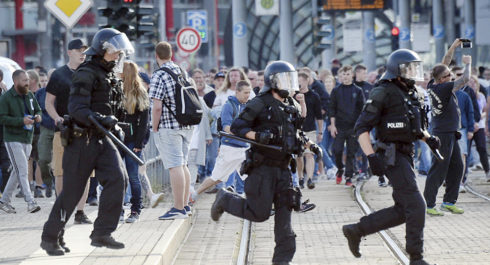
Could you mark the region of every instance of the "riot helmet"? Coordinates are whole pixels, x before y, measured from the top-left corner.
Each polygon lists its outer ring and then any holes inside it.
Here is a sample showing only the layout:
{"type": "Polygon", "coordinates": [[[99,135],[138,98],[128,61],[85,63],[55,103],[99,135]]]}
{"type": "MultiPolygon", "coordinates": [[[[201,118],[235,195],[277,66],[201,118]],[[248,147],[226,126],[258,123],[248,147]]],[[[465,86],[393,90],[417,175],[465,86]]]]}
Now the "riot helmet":
{"type": "Polygon", "coordinates": [[[284,61],[273,61],[267,65],[264,71],[264,87],[260,91],[260,93],[265,93],[271,90],[276,90],[282,98],[287,98],[288,96],[292,96],[299,91],[298,79],[298,75],[293,65],[288,62],[284,61]]]}
{"type": "Polygon", "coordinates": [[[111,53],[120,52],[118,59],[115,61],[114,72],[122,72],[122,69],[125,57],[133,53],[134,53],[134,49],[126,34],[119,31],[115,29],[109,28],[105,28],[98,31],[95,35],[92,41],[92,45],[84,53],[90,56],[98,56],[103,57],[106,52],[111,53]]]}
{"type": "Polygon", "coordinates": [[[398,49],[390,54],[386,66],[386,71],[380,79],[383,80],[390,80],[395,79],[400,76],[402,79],[409,80],[413,82],[418,81],[423,81],[424,79],[423,69],[422,62],[420,58],[417,53],[411,50],[407,49],[398,49]]]}

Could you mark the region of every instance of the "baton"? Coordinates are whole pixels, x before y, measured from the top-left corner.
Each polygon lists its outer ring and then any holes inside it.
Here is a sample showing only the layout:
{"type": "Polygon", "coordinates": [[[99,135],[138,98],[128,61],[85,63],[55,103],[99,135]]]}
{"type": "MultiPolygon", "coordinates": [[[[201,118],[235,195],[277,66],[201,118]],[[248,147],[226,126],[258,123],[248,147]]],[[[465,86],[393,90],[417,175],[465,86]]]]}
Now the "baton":
{"type": "Polygon", "coordinates": [[[441,154],[439,150],[440,149],[434,149],[430,148],[430,149],[432,153],[439,162],[440,160],[440,162],[444,160],[444,158],[441,154]]]}
{"type": "Polygon", "coordinates": [[[88,119],[101,131],[107,136],[119,147],[132,158],[141,166],[145,164],[143,160],[142,160],[131,150],[112,133],[103,126],[96,120],[94,116],[90,115],[89,115],[88,119]]]}
{"type": "Polygon", "coordinates": [[[219,134],[220,137],[224,136],[232,139],[248,143],[254,145],[271,149],[281,151],[283,150],[282,147],[273,145],[268,145],[260,143],[257,142],[252,140],[240,137],[237,136],[229,133],[223,132],[225,131],[220,131],[219,134]]]}

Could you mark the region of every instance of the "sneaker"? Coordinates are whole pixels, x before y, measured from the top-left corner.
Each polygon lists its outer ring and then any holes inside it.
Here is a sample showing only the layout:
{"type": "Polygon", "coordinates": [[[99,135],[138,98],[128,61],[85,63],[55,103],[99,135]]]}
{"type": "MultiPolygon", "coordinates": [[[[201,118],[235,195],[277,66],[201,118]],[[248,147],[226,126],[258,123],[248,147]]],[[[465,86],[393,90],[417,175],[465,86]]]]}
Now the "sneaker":
{"type": "Polygon", "coordinates": [[[381,187],[387,187],[388,185],[384,179],[382,180],[378,180],[378,186],[381,187]]]}
{"type": "Polygon", "coordinates": [[[103,236],[92,236],[91,234],[90,238],[92,239],[91,244],[92,246],[99,247],[105,247],[113,249],[121,249],[125,247],[125,246],[123,243],[119,242],[116,241],[113,237],[109,235],[103,236]]]}
{"type": "Polygon", "coordinates": [[[119,222],[124,222],[125,221],[124,216],[124,208],[121,212],[119,220],[119,222]]]}
{"type": "Polygon", "coordinates": [[[431,216],[444,216],[444,213],[439,211],[434,207],[432,208],[428,208],[426,209],[426,213],[431,216]]]}
{"type": "Polygon", "coordinates": [[[231,193],[236,193],[235,188],[233,186],[229,186],[225,188],[227,189],[226,190],[231,193]]]}
{"type": "Polygon", "coordinates": [[[23,194],[22,190],[18,190],[20,191],[14,196],[17,198],[23,198],[24,196],[24,192],[23,194]]]}
{"type": "Polygon", "coordinates": [[[76,224],[92,224],[92,222],[86,215],[83,211],[78,211],[75,213],[74,222],[76,224]]]}
{"type": "Polygon", "coordinates": [[[190,192],[189,201],[189,205],[193,205],[196,201],[198,197],[199,196],[195,190],[193,190],[190,192]]]}
{"type": "Polygon", "coordinates": [[[299,181],[299,185],[301,189],[304,189],[304,179],[300,179],[299,181]]]}
{"type": "Polygon", "coordinates": [[[466,187],[465,189],[464,185],[460,185],[459,189],[459,193],[466,193],[466,187]]]}
{"type": "Polygon", "coordinates": [[[352,181],[349,179],[347,181],[346,179],[345,185],[349,187],[352,187],[353,185],[352,181]]]}
{"type": "Polygon", "coordinates": [[[326,174],[327,176],[327,180],[333,179],[334,178],[337,171],[337,168],[335,167],[328,169],[326,174]]]}
{"type": "Polygon", "coordinates": [[[176,208],[173,207],[163,215],[157,218],[160,220],[169,220],[180,219],[184,219],[188,217],[187,213],[186,213],[185,209],[181,210],[176,209],[176,208]]]}
{"type": "Polygon", "coordinates": [[[40,186],[36,186],[34,190],[34,198],[44,198],[44,194],[43,196],[42,190],[40,186]]]}
{"type": "Polygon", "coordinates": [[[34,213],[40,210],[42,208],[34,201],[28,203],[27,211],[30,213],[34,213]]]}
{"type": "Polygon", "coordinates": [[[185,210],[187,215],[190,216],[192,216],[192,211],[191,206],[187,205],[185,207],[184,205],[184,210],[185,210]]]}
{"type": "Polygon", "coordinates": [[[155,193],[157,194],[153,194],[150,200],[150,204],[152,208],[155,208],[159,203],[163,201],[164,197],[164,194],[162,193],[155,193]]]}
{"type": "Polygon", "coordinates": [[[343,233],[345,237],[346,237],[348,241],[348,245],[351,252],[354,256],[358,258],[362,256],[361,255],[359,248],[360,243],[362,235],[360,230],[357,224],[351,224],[347,225],[344,225],[342,228],[343,233]]]}
{"type": "Polygon", "coordinates": [[[308,179],[307,183],[307,187],[310,189],[314,189],[315,188],[315,184],[313,183],[312,179],[308,179]]]}
{"type": "Polygon", "coordinates": [[[315,204],[311,203],[309,203],[309,199],[308,199],[302,203],[300,207],[300,212],[305,212],[313,210],[316,206],[315,204]]]}
{"type": "Polygon", "coordinates": [[[91,206],[98,206],[98,203],[97,198],[91,198],[89,199],[88,199],[87,203],[91,206]]]}
{"type": "Polygon", "coordinates": [[[357,179],[357,181],[366,181],[368,179],[368,175],[366,173],[362,172],[357,179]]]}
{"type": "Polygon", "coordinates": [[[47,198],[51,198],[53,193],[53,189],[52,186],[47,186],[46,188],[45,195],[47,198]]]}
{"type": "Polygon", "coordinates": [[[218,188],[216,186],[211,189],[204,192],[208,194],[213,194],[218,192],[218,188]]]}
{"type": "Polygon", "coordinates": [[[342,182],[343,170],[341,169],[339,170],[337,170],[336,177],[336,184],[340,184],[342,182]]]}
{"type": "Polygon", "coordinates": [[[458,214],[463,214],[464,212],[464,210],[456,206],[452,203],[448,203],[444,202],[441,206],[441,210],[446,211],[453,212],[451,213],[458,214]]]}
{"type": "Polygon", "coordinates": [[[45,240],[42,240],[40,245],[43,250],[45,250],[48,255],[53,256],[60,256],[65,254],[65,250],[64,252],[63,250],[57,242],[49,242],[45,240]]]}
{"type": "Polygon", "coordinates": [[[139,214],[135,212],[131,212],[127,219],[124,221],[127,223],[134,223],[138,221],[139,219],[139,214]]]}
{"type": "Polygon", "coordinates": [[[0,209],[6,212],[7,213],[16,213],[15,208],[9,203],[7,203],[0,201],[0,209]]]}

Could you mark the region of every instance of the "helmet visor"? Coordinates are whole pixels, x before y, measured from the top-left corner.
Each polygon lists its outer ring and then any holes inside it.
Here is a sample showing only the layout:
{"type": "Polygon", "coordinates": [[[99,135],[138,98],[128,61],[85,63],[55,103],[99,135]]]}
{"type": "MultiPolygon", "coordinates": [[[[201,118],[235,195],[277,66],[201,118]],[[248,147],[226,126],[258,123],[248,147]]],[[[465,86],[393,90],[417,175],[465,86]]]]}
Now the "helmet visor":
{"type": "Polygon", "coordinates": [[[298,73],[295,71],[293,72],[284,72],[278,73],[274,75],[274,78],[277,89],[290,91],[289,92],[291,97],[295,93],[299,91],[298,77],[298,73]]]}
{"type": "Polygon", "coordinates": [[[400,75],[402,78],[409,79],[415,81],[424,81],[424,74],[423,69],[422,62],[418,61],[414,61],[414,62],[405,63],[400,65],[400,75]]]}
{"type": "Polygon", "coordinates": [[[110,39],[103,43],[103,49],[110,53],[121,51],[127,56],[133,53],[134,53],[134,49],[131,43],[127,37],[126,34],[122,33],[114,36],[110,39]]]}

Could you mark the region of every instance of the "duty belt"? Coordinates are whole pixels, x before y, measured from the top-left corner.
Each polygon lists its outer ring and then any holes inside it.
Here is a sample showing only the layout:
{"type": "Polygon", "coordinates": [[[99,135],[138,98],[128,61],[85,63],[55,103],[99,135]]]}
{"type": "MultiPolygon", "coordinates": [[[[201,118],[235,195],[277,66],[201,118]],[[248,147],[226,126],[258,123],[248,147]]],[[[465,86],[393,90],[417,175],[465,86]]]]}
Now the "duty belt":
{"type": "Polygon", "coordinates": [[[396,153],[396,151],[406,155],[412,156],[414,152],[413,146],[412,144],[404,143],[389,143],[377,142],[375,145],[377,151],[379,150],[383,150],[384,152],[385,157],[385,161],[387,165],[391,166],[395,165],[396,153]]]}
{"type": "Polygon", "coordinates": [[[252,156],[253,157],[254,165],[258,166],[261,165],[266,165],[272,167],[278,167],[283,169],[287,169],[289,166],[291,161],[291,157],[289,156],[282,160],[275,160],[258,153],[254,152],[252,156]]]}

